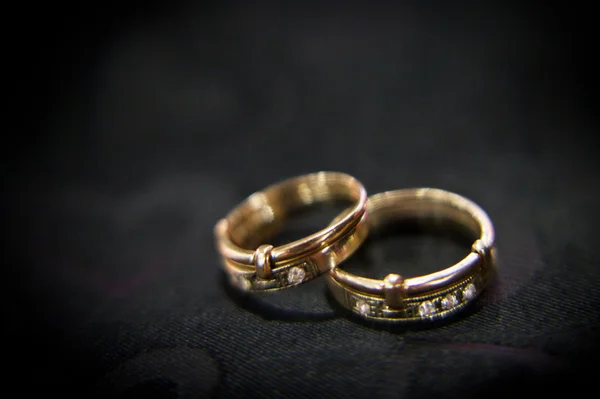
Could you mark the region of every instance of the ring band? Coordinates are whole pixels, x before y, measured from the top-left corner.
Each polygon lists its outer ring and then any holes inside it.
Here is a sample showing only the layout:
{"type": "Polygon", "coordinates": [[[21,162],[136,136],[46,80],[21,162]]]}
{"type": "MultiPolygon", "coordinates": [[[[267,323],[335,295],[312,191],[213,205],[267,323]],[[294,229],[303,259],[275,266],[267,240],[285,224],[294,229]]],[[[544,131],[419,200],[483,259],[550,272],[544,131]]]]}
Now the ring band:
{"type": "Polygon", "coordinates": [[[430,188],[419,188],[385,192],[368,197],[367,211],[371,228],[394,221],[400,222],[415,218],[420,219],[428,218],[437,221],[449,221],[459,225],[478,237],[472,246],[472,252],[459,262],[443,270],[419,277],[405,279],[398,274],[389,274],[382,280],[360,277],[343,270],[339,267],[332,269],[327,277],[328,286],[335,299],[343,306],[365,319],[395,322],[443,319],[455,313],[474,300],[485,287],[492,269],[495,250],[495,235],[493,226],[486,212],[473,202],[459,195],[442,190],[430,188]]]}
{"type": "Polygon", "coordinates": [[[271,186],[250,196],[216,224],[215,229],[216,246],[223,259],[223,266],[232,283],[239,288],[246,291],[267,291],[288,288],[310,280],[329,271],[353,253],[366,238],[368,231],[366,208],[367,194],[362,184],[352,176],[336,172],[320,172],[284,180],[271,186]],[[350,201],[354,205],[344,211],[325,228],[309,236],[278,247],[263,243],[276,234],[289,214],[313,204],[337,200],[350,201]]]}

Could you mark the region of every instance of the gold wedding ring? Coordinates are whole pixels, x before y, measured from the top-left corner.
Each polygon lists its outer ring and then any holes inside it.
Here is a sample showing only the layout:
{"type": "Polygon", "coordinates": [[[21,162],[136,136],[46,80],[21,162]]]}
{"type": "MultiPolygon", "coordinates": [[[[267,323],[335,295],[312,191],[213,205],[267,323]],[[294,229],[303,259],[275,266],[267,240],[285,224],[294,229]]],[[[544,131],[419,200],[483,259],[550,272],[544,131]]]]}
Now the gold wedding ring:
{"type": "Polygon", "coordinates": [[[451,315],[462,309],[483,291],[491,274],[495,250],[495,235],[493,226],[486,212],[473,202],[459,195],[438,189],[429,188],[405,189],[377,194],[368,198],[367,207],[371,229],[390,223],[400,223],[411,219],[426,220],[435,223],[450,222],[465,229],[475,237],[470,254],[456,264],[437,272],[418,277],[404,279],[400,274],[389,274],[382,280],[360,277],[343,270],[339,267],[331,270],[327,277],[328,286],[333,296],[342,306],[365,319],[395,322],[442,319],[451,315]]]}
{"type": "Polygon", "coordinates": [[[366,208],[367,193],[361,183],[350,175],[336,172],[319,172],[282,181],[253,194],[235,208],[224,218],[217,223],[214,230],[217,248],[222,258],[222,264],[232,283],[241,290],[254,292],[277,290],[292,287],[310,280],[329,271],[353,253],[366,238],[368,231],[366,208]],[[344,211],[331,223],[323,229],[304,238],[276,247],[266,243],[278,233],[288,217],[293,213],[311,205],[330,201],[340,201],[351,202],[352,206],[344,211]]]}

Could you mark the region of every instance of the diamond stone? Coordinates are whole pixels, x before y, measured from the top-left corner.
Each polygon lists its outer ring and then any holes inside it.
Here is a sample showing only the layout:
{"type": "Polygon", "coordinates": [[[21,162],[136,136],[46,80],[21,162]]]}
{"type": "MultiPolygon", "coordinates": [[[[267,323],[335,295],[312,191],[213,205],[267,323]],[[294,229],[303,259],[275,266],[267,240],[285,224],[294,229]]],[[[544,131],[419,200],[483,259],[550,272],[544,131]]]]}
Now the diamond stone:
{"type": "Polygon", "coordinates": [[[464,300],[469,300],[473,299],[476,295],[477,291],[475,285],[472,283],[470,283],[464,288],[462,293],[464,300]]]}
{"type": "Polygon", "coordinates": [[[293,284],[297,284],[301,283],[304,279],[306,275],[306,272],[302,268],[295,266],[288,271],[287,278],[288,283],[293,284]]]}
{"type": "Polygon", "coordinates": [[[362,315],[366,315],[370,313],[371,308],[369,304],[366,302],[361,300],[356,303],[356,306],[358,310],[362,315]]]}
{"type": "Polygon", "coordinates": [[[429,316],[435,313],[435,309],[434,306],[431,301],[425,301],[420,304],[418,309],[420,316],[424,317],[425,316],[429,316]]]}
{"type": "Polygon", "coordinates": [[[441,304],[443,308],[443,309],[448,310],[455,307],[458,303],[456,296],[452,294],[448,294],[442,299],[441,304]]]}

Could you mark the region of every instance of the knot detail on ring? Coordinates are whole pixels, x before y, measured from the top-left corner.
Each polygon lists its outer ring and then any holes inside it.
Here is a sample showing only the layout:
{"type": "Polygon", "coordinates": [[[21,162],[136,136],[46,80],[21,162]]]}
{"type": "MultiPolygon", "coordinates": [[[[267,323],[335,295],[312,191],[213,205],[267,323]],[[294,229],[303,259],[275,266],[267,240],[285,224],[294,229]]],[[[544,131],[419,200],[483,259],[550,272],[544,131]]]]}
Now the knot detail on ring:
{"type": "Polygon", "coordinates": [[[271,245],[266,244],[258,247],[254,253],[254,262],[256,266],[256,271],[257,277],[263,279],[267,279],[271,278],[271,251],[275,248],[271,245]]]}
{"type": "Polygon", "coordinates": [[[471,247],[472,252],[477,253],[482,259],[482,266],[484,267],[489,264],[491,251],[490,250],[483,242],[480,238],[473,243],[472,248],[471,247]]]}
{"type": "Polygon", "coordinates": [[[401,309],[404,305],[404,299],[406,296],[406,291],[404,285],[404,279],[401,275],[392,273],[386,276],[383,281],[383,289],[385,301],[386,305],[392,308],[401,309]]]}

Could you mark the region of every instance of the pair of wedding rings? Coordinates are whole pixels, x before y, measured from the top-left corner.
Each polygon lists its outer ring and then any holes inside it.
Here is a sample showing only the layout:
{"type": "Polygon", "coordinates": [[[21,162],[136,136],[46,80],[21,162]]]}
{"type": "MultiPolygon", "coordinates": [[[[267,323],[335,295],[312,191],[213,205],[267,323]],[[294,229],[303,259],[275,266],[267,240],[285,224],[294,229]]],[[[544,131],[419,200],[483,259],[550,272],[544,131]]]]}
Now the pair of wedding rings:
{"type": "Polygon", "coordinates": [[[486,212],[473,202],[459,195],[435,188],[413,188],[380,193],[368,197],[364,186],[350,175],[336,172],[319,172],[282,181],[250,196],[215,225],[216,246],[222,258],[223,268],[236,288],[250,292],[262,292],[290,288],[324,275],[333,297],[345,308],[365,319],[395,322],[442,319],[454,314],[473,301],[484,289],[492,272],[495,247],[494,228],[486,212]],[[418,277],[404,279],[400,274],[389,274],[382,280],[361,277],[343,270],[339,265],[358,249],[372,229],[391,222],[398,223],[412,219],[428,219],[437,222],[450,222],[466,229],[475,238],[470,253],[456,264],[439,271],[418,277]],[[288,217],[298,210],[315,204],[331,201],[350,201],[350,207],[343,211],[325,228],[304,238],[276,247],[265,243],[277,234],[288,217]]]}

